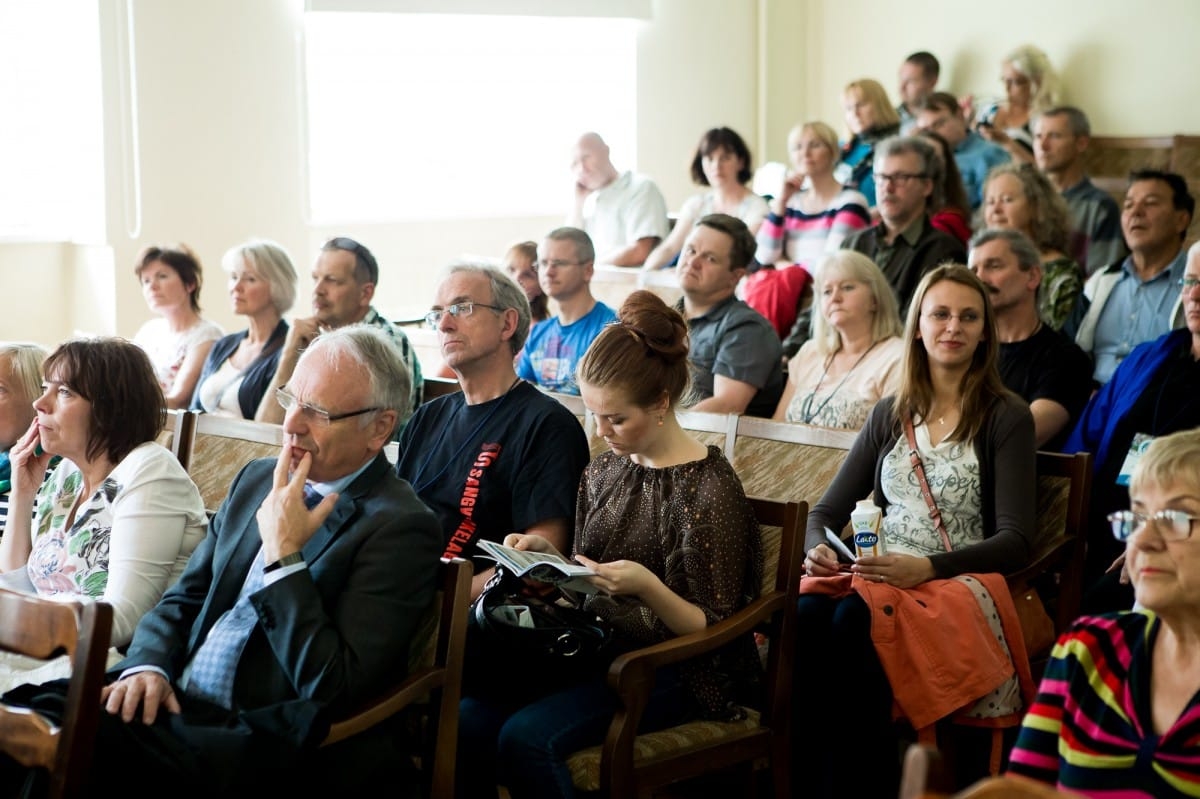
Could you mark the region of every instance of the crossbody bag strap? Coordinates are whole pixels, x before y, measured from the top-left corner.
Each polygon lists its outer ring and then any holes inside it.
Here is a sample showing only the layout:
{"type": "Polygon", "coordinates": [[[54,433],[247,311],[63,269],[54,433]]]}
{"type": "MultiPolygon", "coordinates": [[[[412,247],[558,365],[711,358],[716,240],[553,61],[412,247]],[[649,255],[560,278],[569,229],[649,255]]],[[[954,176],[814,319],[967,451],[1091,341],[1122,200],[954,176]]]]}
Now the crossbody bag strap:
{"type": "Polygon", "coordinates": [[[920,483],[921,491],[930,511],[930,517],[933,521],[947,552],[952,551],[952,546],[943,522],[940,511],[930,490],[917,446],[911,414],[906,412],[903,417],[903,425],[906,437],[910,450],[910,461],[920,483]]]}

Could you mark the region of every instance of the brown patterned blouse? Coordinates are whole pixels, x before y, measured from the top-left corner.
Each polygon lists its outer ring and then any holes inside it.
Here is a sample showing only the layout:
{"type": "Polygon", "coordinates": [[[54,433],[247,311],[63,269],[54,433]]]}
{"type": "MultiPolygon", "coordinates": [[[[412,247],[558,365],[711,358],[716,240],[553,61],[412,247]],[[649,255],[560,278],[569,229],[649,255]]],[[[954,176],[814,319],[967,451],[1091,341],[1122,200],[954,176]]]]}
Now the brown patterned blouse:
{"type": "MultiPolygon", "coordinates": [[[[608,451],[592,459],[581,480],[577,505],[575,552],[602,563],[623,559],[638,562],[659,577],[669,589],[702,609],[710,624],[722,620],[757,597],[761,591],[763,562],[759,529],[738,477],[717,446],[709,446],[705,459],[665,468],[648,468],[608,451]]],[[[741,714],[734,701],[746,701],[745,686],[756,685],[761,667],[751,638],[681,665],[681,677],[696,701],[698,713],[707,718],[732,718],[741,714]]],[[[621,647],[635,648],[675,637],[662,621],[636,597],[598,594],[589,597],[588,607],[612,624],[621,647]]]]}

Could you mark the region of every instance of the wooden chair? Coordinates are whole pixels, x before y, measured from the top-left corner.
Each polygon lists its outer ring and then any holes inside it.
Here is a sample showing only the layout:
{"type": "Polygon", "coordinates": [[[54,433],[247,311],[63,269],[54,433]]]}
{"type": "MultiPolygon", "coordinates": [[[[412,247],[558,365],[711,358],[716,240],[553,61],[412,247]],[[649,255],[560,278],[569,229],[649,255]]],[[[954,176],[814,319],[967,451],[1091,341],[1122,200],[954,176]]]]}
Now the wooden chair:
{"type": "Polygon", "coordinates": [[[746,416],[738,418],[732,463],[748,494],[775,499],[795,499],[806,502],[811,506],[818,502],[840,467],[857,435],[856,431],[836,430],[746,416]]]}
{"type": "Polygon", "coordinates": [[[429,699],[429,734],[421,753],[421,763],[428,796],[438,799],[454,796],[455,759],[458,729],[458,712],[465,650],[472,570],[471,562],[461,559],[443,561],[443,585],[430,611],[425,628],[425,645],[415,649],[415,663],[411,663],[408,676],[399,684],[346,717],[334,722],[321,746],[329,746],[373,727],[402,711],[429,699]]]}
{"type": "Polygon", "coordinates": [[[457,379],[432,376],[426,376],[423,380],[423,402],[427,402],[436,398],[461,391],[461,387],[457,379]]]}
{"type": "Polygon", "coordinates": [[[807,510],[806,504],[750,498],[762,530],[765,562],[763,592],[757,600],[731,617],[700,632],[686,635],[620,656],[609,668],[608,681],[621,702],[602,745],[576,752],[567,760],[576,787],[582,791],[598,791],[609,797],[647,796],[655,788],[741,764],[749,773],[754,763],[764,760],[769,764],[775,798],[791,797],[790,733],[791,683],[795,647],[795,608],[803,559],[803,536],[807,510]],[[658,732],[635,734],[658,668],[702,654],[755,631],[765,632],[770,642],[764,688],[764,709],[739,722],[694,722],[658,732]]]}
{"type": "Polygon", "coordinates": [[[1088,148],[1083,154],[1084,168],[1094,184],[1114,197],[1119,207],[1123,202],[1130,172],[1144,168],[1166,169],[1170,167],[1174,138],[1169,136],[1131,137],[1116,137],[1092,136],[1088,148]]]}
{"type": "Polygon", "coordinates": [[[65,652],[71,659],[72,672],[66,700],[65,714],[60,725],[51,725],[44,716],[25,708],[0,704],[0,749],[25,767],[46,769],[49,775],[47,796],[53,799],[78,795],[90,764],[101,706],[100,700],[112,623],[112,607],[104,602],[77,603],[56,601],[0,589],[0,650],[47,660],[65,652]]]}
{"type": "Polygon", "coordinates": [[[157,439],[158,443],[170,450],[176,457],[185,470],[188,468],[197,413],[189,410],[167,410],[164,428],[157,439]]]}
{"type": "Polygon", "coordinates": [[[264,457],[278,458],[283,439],[282,426],[249,420],[215,416],[210,414],[197,414],[192,445],[188,458],[188,472],[199,489],[205,508],[211,512],[216,510],[227,494],[233,479],[244,465],[254,459],[264,457]]]}
{"type": "Polygon", "coordinates": [[[734,448],[740,415],[733,413],[718,413],[698,411],[681,411],[676,414],[682,427],[691,433],[704,444],[712,444],[720,447],[727,460],[732,463],[734,456],[734,448]]]}
{"type": "Polygon", "coordinates": [[[939,754],[933,748],[919,744],[912,744],[906,752],[899,799],[1047,799],[1075,794],[1060,792],[1049,786],[1016,777],[1000,776],[984,778],[958,793],[954,793],[939,754]]]}

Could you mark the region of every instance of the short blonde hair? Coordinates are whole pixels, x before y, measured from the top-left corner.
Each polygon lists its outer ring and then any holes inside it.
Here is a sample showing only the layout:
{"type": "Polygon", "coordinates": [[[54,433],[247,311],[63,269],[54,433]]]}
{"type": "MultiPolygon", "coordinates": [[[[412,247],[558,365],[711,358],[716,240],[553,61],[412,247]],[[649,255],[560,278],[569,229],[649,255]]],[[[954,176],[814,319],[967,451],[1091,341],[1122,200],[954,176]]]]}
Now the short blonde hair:
{"type": "Polygon", "coordinates": [[[1132,496],[1152,484],[1164,488],[1176,485],[1185,485],[1190,492],[1200,498],[1200,429],[1190,429],[1157,438],[1151,443],[1138,461],[1130,480],[1129,490],[1132,496]]]}
{"type": "Polygon", "coordinates": [[[42,394],[43,365],[48,353],[41,345],[30,342],[0,342],[0,357],[8,357],[14,385],[22,392],[24,400],[31,404],[42,394]]]}
{"type": "Polygon", "coordinates": [[[839,250],[824,256],[819,262],[814,272],[814,303],[818,304],[812,316],[813,333],[812,337],[820,354],[826,356],[838,351],[841,347],[841,340],[837,329],[826,320],[819,305],[821,285],[829,274],[838,274],[848,279],[864,283],[868,288],[876,305],[871,331],[872,343],[891,337],[900,335],[903,331],[903,323],[899,316],[898,303],[894,292],[880,268],[867,255],[851,250],[839,250]]]}

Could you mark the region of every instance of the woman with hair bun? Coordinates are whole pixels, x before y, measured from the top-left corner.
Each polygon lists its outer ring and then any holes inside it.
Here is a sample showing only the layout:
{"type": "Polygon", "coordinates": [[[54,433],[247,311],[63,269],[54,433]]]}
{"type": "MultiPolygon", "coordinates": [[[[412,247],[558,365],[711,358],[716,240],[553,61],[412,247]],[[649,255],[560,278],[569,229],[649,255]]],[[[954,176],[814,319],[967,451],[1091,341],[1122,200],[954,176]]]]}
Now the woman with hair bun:
{"type": "MultiPolygon", "coordinates": [[[[591,580],[601,591],[588,597],[587,607],[612,625],[615,645],[609,656],[698,631],[725,618],[755,599],[761,587],[762,555],[757,523],[739,479],[717,446],[704,446],[680,426],[675,411],[689,386],[687,322],[653,293],[638,290],[627,298],[616,321],[601,332],[576,367],[581,396],[610,450],[593,459],[581,478],[576,517],[574,559],[596,571],[591,580]]],[[[461,705],[459,751],[471,751],[472,758],[460,758],[459,796],[496,796],[496,784],[505,785],[512,797],[576,795],[565,759],[576,750],[601,743],[618,701],[605,682],[607,658],[588,669],[547,675],[525,673],[518,688],[537,686],[536,696],[516,699],[510,682],[488,696],[466,696],[461,705]]],[[[660,671],[640,729],[660,729],[698,718],[739,719],[761,668],[750,635],[715,653],[660,671]]],[[[552,545],[540,536],[512,534],[503,543],[520,549],[553,553],[552,545]]]]}

